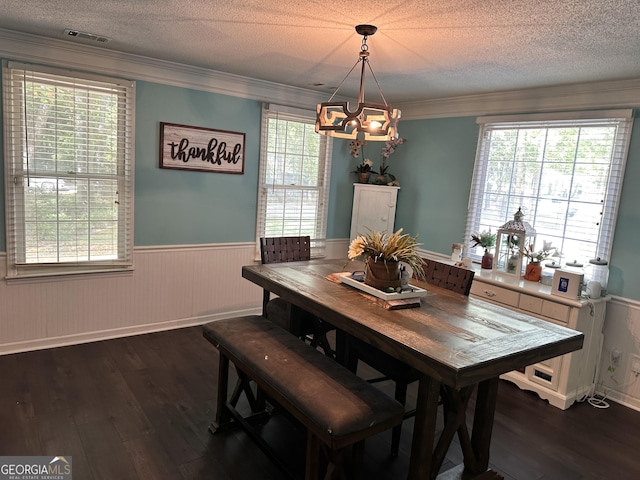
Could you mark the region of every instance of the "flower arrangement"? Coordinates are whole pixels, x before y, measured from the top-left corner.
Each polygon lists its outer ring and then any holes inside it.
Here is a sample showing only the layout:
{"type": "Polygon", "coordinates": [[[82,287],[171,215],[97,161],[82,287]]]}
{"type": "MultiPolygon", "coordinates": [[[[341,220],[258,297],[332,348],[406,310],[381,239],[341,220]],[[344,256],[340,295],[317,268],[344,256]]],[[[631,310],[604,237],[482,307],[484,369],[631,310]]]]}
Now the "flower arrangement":
{"type": "Polygon", "coordinates": [[[491,232],[491,230],[484,230],[484,231],[471,235],[471,240],[475,243],[471,246],[474,247],[481,246],[486,250],[491,247],[495,246],[496,238],[496,234],[491,232]]]}
{"type": "Polygon", "coordinates": [[[529,244],[527,248],[521,248],[520,253],[524,256],[528,258],[531,262],[538,263],[556,254],[557,250],[556,248],[552,246],[552,242],[543,241],[543,248],[538,251],[534,251],[534,244],[529,244]]]}
{"type": "Polygon", "coordinates": [[[348,257],[349,261],[371,259],[375,262],[395,262],[400,261],[405,263],[412,269],[414,274],[417,278],[424,279],[423,259],[418,255],[416,248],[420,245],[417,241],[417,236],[413,237],[408,234],[402,234],[403,229],[400,229],[391,235],[381,232],[375,231],[368,229],[367,234],[359,234],[350,244],[348,252],[348,257]]]}
{"type": "Polygon", "coordinates": [[[388,172],[388,168],[387,161],[395,151],[399,145],[403,144],[406,140],[400,137],[396,139],[391,139],[386,142],[381,152],[381,166],[379,171],[379,175],[384,175],[389,176],[390,180],[395,181],[395,176],[388,172]]]}
{"type": "Polygon", "coordinates": [[[360,150],[366,143],[364,140],[360,139],[355,139],[349,143],[350,151],[350,155],[357,158],[360,154],[360,150]]]}

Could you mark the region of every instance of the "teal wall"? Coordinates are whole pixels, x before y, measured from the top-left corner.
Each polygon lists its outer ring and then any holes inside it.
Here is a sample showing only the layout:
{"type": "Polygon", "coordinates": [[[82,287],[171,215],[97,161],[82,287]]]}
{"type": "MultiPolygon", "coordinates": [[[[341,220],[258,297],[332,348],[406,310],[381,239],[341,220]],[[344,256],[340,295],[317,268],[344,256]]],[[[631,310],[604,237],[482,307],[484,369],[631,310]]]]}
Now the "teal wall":
{"type": "MultiPolygon", "coordinates": [[[[478,131],[475,116],[449,119],[402,121],[399,128],[401,136],[406,140],[388,160],[389,172],[395,175],[401,186],[398,197],[395,228],[403,228],[406,233],[417,234],[422,248],[437,252],[450,253],[451,243],[464,241],[464,235],[467,204],[473,170],[478,131]]],[[[356,176],[352,172],[363,158],[370,158],[374,163],[374,170],[379,169],[383,142],[370,142],[363,147],[363,155],[356,159],[348,155],[348,140],[335,140],[330,209],[330,218],[333,222],[328,231],[328,238],[342,238],[349,237],[353,187],[356,176]]]]}
{"type": "MultiPolygon", "coordinates": [[[[257,101],[138,81],[136,107],[135,246],[198,244],[254,241],[255,236],[261,103],[257,101]],[[241,175],[163,169],[159,169],[159,122],[184,124],[246,133],[245,172],[241,175]]],[[[399,131],[406,141],[390,159],[390,171],[401,181],[395,225],[412,234],[417,234],[424,249],[444,253],[450,252],[451,243],[464,241],[465,222],[478,133],[475,117],[401,121],[399,131]]],[[[636,124],[631,143],[610,267],[610,291],[617,295],[640,301],[640,256],[637,248],[640,237],[640,152],[640,124],[636,124]]],[[[349,236],[355,166],[360,161],[349,156],[347,140],[334,140],[327,235],[329,239],[343,239],[349,236]]],[[[4,199],[4,182],[0,182],[0,251],[6,250],[4,199]]],[[[381,144],[372,142],[365,147],[365,154],[379,166],[381,144]]]]}
{"type": "Polygon", "coordinates": [[[261,102],[139,81],[136,85],[136,136],[135,181],[135,246],[221,243],[254,241],[255,235],[261,106],[261,102]],[[160,122],[173,123],[245,133],[245,162],[243,175],[167,169],[159,169],[159,148],[160,122]]]}
{"type": "Polygon", "coordinates": [[[640,193],[639,187],[640,183],[640,122],[636,119],[634,123],[618,214],[612,252],[612,256],[610,260],[608,289],[611,293],[636,300],[640,300],[640,193]]]}
{"type": "Polygon", "coordinates": [[[392,171],[400,182],[401,188],[398,197],[398,205],[395,226],[404,228],[406,233],[417,234],[423,249],[443,253],[451,253],[451,243],[465,242],[464,235],[468,200],[474,163],[478,132],[475,118],[464,117],[432,120],[421,120],[401,122],[399,130],[406,142],[400,146],[390,160],[392,171]]]}

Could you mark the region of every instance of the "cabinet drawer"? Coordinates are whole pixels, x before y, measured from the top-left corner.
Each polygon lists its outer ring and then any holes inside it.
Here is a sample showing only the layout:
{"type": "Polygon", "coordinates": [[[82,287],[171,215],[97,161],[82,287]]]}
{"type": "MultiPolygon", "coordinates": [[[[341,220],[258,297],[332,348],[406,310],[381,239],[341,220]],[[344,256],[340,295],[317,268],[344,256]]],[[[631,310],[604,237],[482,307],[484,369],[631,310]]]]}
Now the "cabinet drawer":
{"type": "Polygon", "coordinates": [[[543,315],[559,321],[563,323],[567,323],[568,321],[570,311],[570,307],[559,303],[545,300],[544,299],[541,313],[543,315]]]}
{"type": "Polygon", "coordinates": [[[479,297],[490,299],[490,300],[515,307],[518,307],[519,298],[520,294],[518,292],[482,282],[473,281],[470,293],[479,297]]]}
{"type": "Polygon", "coordinates": [[[519,301],[519,308],[528,312],[539,314],[542,312],[543,304],[543,299],[531,295],[521,294],[519,301]]]}

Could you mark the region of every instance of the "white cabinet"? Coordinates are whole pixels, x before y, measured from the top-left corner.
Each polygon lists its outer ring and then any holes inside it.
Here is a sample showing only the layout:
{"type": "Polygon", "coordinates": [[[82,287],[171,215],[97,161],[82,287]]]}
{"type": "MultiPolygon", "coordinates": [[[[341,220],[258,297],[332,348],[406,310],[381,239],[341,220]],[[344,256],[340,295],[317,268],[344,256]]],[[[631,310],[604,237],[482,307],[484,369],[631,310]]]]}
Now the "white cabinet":
{"type": "Polygon", "coordinates": [[[603,336],[602,332],[608,297],[593,299],[572,299],[551,295],[549,286],[520,279],[515,279],[493,272],[477,270],[471,289],[470,295],[560,325],[583,332],[585,336],[583,349],[505,374],[500,378],[513,382],[522,389],[533,391],[552,405],[564,409],[586,396],[593,394],[599,367],[603,336]]]}
{"type": "Polygon", "coordinates": [[[368,228],[372,230],[386,232],[390,234],[394,231],[396,204],[399,187],[385,186],[369,184],[354,184],[354,194],[350,236],[351,241],[360,233],[366,233],[368,228]]]}

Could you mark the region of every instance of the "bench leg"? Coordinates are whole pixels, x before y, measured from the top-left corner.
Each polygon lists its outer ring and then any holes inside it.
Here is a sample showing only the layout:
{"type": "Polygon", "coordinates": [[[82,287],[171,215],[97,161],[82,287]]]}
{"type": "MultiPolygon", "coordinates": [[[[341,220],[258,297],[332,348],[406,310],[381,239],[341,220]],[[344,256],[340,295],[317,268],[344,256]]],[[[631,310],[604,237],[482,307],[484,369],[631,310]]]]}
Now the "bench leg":
{"type": "Polygon", "coordinates": [[[362,470],[364,461],[365,444],[365,440],[361,440],[353,445],[353,451],[352,455],[353,463],[353,476],[354,480],[360,480],[364,479],[362,470]]]}
{"type": "Polygon", "coordinates": [[[218,391],[216,405],[216,417],[214,422],[210,425],[209,430],[214,434],[228,429],[235,426],[233,415],[230,412],[229,406],[235,408],[239,399],[241,394],[244,392],[251,408],[252,415],[247,419],[253,421],[259,421],[270,416],[265,410],[265,402],[264,395],[259,392],[257,399],[252,390],[249,378],[241,371],[236,369],[238,376],[238,380],[230,399],[227,403],[229,379],[229,359],[220,352],[219,360],[218,379],[218,391]]]}
{"type": "Polygon", "coordinates": [[[225,405],[227,400],[229,375],[229,359],[221,353],[219,354],[218,382],[216,408],[216,415],[214,423],[211,424],[209,428],[212,433],[216,433],[227,426],[231,423],[231,418],[225,405]]]}
{"type": "Polygon", "coordinates": [[[322,444],[322,451],[324,451],[326,459],[328,459],[328,463],[324,478],[326,480],[364,480],[362,468],[364,459],[365,445],[365,439],[336,451],[330,450],[328,446],[322,444]]]}
{"type": "Polygon", "coordinates": [[[310,432],[307,432],[307,447],[305,467],[305,480],[320,480],[322,456],[321,454],[324,450],[326,459],[326,469],[323,476],[323,480],[362,480],[361,474],[361,470],[358,466],[358,462],[361,464],[364,457],[364,441],[358,442],[354,448],[348,447],[338,451],[332,451],[310,432]],[[354,471],[357,476],[349,476],[346,470],[345,456],[348,452],[352,452],[355,466],[354,471]]]}
{"type": "Polygon", "coordinates": [[[264,410],[264,405],[262,402],[262,409],[251,387],[251,380],[240,370],[236,369],[238,376],[238,380],[230,399],[229,398],[229,403],[235,407],[242,393],[244,392],[253,413],[254,412],[264,410]]]}
{"type": "Polygon", "coordinates": [[[321,443],[318,438],[309,432],[308,431],[307,436],[306,460],[305,465],[305,480],[319,480],[320,459],[321,443]]]}

